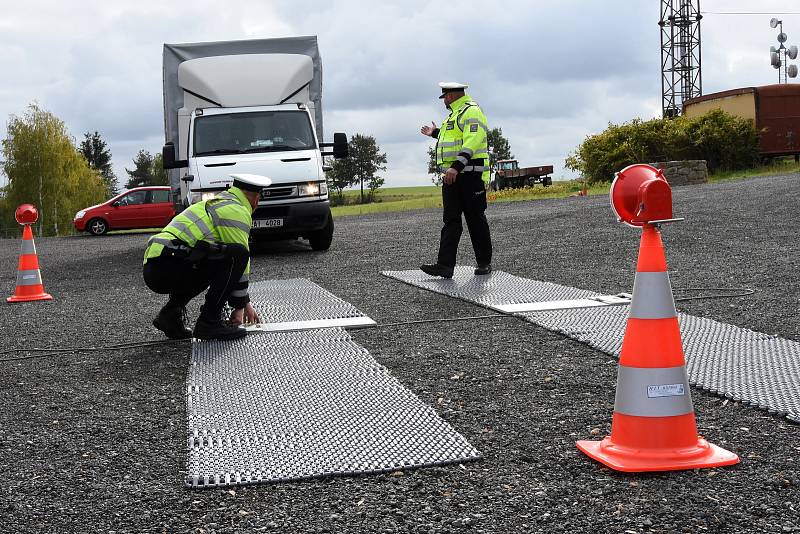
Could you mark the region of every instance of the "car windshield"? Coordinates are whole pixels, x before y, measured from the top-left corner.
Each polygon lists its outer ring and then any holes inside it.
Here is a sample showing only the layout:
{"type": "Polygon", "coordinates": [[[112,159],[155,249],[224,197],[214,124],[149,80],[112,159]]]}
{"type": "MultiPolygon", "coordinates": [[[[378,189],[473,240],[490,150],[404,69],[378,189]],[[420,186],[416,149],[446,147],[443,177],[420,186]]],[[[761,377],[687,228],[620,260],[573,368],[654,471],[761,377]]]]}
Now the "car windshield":
{"type": "Polygon", "coordinates": [[[197,117],[194,122],[194,156],[312,149],[316,148],[316,143],[307,113],[302,111],[286,111],[232,113],[197,117]]]}

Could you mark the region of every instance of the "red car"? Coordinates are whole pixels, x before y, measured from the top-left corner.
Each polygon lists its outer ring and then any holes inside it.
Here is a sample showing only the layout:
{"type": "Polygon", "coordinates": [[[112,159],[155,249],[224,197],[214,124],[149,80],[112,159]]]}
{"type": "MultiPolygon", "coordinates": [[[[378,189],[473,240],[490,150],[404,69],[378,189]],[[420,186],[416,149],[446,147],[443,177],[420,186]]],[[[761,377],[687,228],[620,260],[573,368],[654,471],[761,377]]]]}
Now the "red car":
{"type": "Polygon", "coordinates": [[[166,186],[151,186],[132,189],[115,197],[104,203],[81,210],[75,215],[74,224],[76,230],[80,232],[87,231],[94,235],[101,235],[110,230],[147,228],[162,228],[168,224],[175,214],[174,207],[170,199],[170,188],[166,186]]]}

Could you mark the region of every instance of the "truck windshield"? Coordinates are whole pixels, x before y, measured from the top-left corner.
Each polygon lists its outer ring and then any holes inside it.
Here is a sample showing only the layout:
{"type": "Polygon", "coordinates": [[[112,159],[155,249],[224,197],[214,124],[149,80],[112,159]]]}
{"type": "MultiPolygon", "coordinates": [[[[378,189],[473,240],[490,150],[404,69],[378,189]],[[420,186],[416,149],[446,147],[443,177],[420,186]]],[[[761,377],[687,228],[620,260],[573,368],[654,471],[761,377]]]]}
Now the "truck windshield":
{"type": "Polygon", "coordinates": [[[211,115],[197,117],[194,122],[194,156],[294,150],[316,149],[316,143],[307,113],[300,111],[287,111],[248,112],[211,115]]]}

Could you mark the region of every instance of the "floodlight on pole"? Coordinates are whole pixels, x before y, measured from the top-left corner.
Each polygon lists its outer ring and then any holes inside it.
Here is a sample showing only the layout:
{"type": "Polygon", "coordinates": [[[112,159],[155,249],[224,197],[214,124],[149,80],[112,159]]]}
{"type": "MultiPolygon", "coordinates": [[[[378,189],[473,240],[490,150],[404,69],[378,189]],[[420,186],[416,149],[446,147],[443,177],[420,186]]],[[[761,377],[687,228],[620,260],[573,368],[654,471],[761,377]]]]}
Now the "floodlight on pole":
{"type": "Polygon", "coordinates": [[[787,34],[783,32],[782,25],[782,21],[773,17],[770,21],[771,28],[779,28],[779,32],[777,36],[777,40],[779,44],[778,48],[770,46],[770,64],[778,71],[779,79],[778,83],[788,83],[788,78],[796,78],[798,74],[798,70],[796,65],[789,65],[787,61],[796,59],[798,52],[797,46],[793,45],[788,47],[784,44],[788,38],[787,34]]]}

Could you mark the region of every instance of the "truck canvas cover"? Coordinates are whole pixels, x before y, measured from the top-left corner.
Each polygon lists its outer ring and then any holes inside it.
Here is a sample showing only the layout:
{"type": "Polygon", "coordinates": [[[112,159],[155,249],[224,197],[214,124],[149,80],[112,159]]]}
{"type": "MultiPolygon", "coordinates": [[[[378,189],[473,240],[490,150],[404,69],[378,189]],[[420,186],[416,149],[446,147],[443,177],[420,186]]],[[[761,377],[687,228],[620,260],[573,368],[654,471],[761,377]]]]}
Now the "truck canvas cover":
{"type": "MultiPolygon", "coordinates": [[[[322,95],[322,67],[316,36],[299,37],[178,44],[164,44],[163,55],[163,88],[165,140],[178,146],[178,110],[184,106],[183,96],[184,92],[178,81],[178,72],[180,64],[189,60],[219,56],[254,54],[300,54],[309,56],[313,63],[313,76],[309,88],[310,98],[315,107],[315,125],[319,142],[323,140],[323,127],[321,99],[322,95]]],[[[170,182],[174,188],[179,185],[178,172],[174,170],[170,172],[170,182]]]]}

